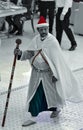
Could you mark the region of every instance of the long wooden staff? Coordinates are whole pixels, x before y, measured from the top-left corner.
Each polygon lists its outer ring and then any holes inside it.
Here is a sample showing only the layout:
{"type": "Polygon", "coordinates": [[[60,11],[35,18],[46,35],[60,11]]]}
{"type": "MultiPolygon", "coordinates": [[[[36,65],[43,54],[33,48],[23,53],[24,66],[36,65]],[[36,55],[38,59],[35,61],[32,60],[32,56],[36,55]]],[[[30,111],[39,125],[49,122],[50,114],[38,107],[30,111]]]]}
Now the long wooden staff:
{"type": "MultiPolygon", "coordinates": [[[[16,54],[14,57],[14,61],[13,62],[11,74],[10,81],[8,89],[7,97],[5,106],[4,113],[2,121],[2,127],[4,127],[6,118],[7,112],[9,101],[11,90],[13,80],[15,67],[16,65],[16,56],[17,58],[16,54]]],[[[21,45],[21,40],[19,39],[17,39],[16,42],[17,46],[16,44],[16,47],[18,50],[20,43],[21,45]]]]}

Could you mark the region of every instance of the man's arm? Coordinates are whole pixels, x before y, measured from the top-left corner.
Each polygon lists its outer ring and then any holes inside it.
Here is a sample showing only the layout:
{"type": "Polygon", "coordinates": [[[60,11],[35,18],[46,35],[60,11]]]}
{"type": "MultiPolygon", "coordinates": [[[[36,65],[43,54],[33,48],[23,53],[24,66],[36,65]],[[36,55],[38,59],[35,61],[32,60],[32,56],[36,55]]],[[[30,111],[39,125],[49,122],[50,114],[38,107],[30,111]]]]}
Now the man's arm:
{"type": "Polygon", "coordinates": [[[63,15],[67,15],[66,14],[68,10],[68,9],[72,7],[73,0],[65,0],[65,4],[62,12],[63,15]]]}
{"type": "Polygon", "coordinates": [[[60,18],[60,20],[64,20],[64,18],[68,10],[68,9],[72,7],[73,0],[65,0],[65,4],[61,15],[60,18]]]}
{"type": "Polygon", "coordinates": [[[34,51],[27,51],[27,50],[22,52],[20,49],[15,49],[14,51],[14,55],[18,56],[17,57],[17,60],[24,60],[31,59],[34,55],[34,51]]]}

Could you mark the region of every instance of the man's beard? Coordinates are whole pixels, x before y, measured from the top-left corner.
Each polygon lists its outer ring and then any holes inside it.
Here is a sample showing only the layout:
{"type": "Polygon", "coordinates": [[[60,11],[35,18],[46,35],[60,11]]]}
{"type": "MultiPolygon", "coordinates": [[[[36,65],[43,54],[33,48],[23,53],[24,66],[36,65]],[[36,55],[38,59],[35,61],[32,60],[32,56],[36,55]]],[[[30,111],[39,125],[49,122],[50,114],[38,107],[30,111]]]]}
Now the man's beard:
{"type": "Polygon", "coordinates": [[[45,34],[41,35],[41,40],[43,41],[47,36],[46,32],[45,34]]]}
{"type": "Polygon", "coordinates": [[[44,32],[41,36],[42,38],[47,36],[46,32],[45,34],[44,32]]]}

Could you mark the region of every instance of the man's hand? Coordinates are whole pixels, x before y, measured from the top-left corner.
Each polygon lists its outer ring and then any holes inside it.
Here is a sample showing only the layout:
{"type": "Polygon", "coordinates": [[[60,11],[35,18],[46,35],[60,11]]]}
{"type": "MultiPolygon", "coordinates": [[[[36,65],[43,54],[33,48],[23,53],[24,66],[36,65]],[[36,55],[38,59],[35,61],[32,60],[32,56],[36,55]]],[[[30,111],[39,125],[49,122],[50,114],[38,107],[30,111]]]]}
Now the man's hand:
{"type": "Polygon", "coordinates": [[[14,48],[14,55],[16,55],[18,60],[19,60],[22,54],[22,51],[21,50],[16,48],[15,50],[14,48]]]}
{"type": "Polygon", "coordinates": [[[54,76],[52,76],[52,81],[54,84],[57,80],[58,81],[56,77],[54,76]]]}
{"type": "Polygon", "coordinates": [[[62,22],[64,19],[65,15],[61,14],[60,19],[62,22]]]}

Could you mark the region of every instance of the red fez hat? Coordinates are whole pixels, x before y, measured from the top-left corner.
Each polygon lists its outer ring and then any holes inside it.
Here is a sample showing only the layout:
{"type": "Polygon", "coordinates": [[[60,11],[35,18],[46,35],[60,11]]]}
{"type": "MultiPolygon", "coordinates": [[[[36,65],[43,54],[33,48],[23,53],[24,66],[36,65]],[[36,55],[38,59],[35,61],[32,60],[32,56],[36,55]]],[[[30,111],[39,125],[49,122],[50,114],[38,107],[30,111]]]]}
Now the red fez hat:
{"type": "Polygon", "coordinates": [[[38,27],[49,26],[49,24],[48,24],[43,16],[41,16],[36,26],[38,29],[38,27]]]}

